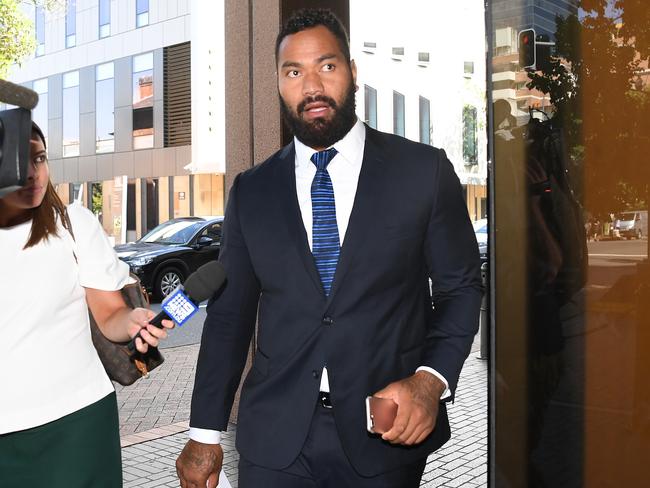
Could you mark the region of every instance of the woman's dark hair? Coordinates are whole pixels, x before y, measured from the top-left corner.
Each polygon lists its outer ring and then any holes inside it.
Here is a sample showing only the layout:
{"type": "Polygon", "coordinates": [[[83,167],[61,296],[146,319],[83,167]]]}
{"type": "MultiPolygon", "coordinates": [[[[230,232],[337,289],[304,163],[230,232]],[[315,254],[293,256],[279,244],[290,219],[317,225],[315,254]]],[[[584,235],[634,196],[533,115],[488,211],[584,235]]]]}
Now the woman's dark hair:
{"type": "MultiPolygon", "coordinates": [[[[48,179],[45,195],[42,202],[38,207],[31,209],[32,217],[32,224],[30,234],[24,249],[37,245],[44,240],[48,240],[50,235],[58,236],[57,221],[64,222],[65,206],[55,190],[50,180],[48,179]]],[[[44,134],[38,125],[32,121],[32,127],[31,140],[40,139],[43,145],[46,149],[46,144],[44,134]]],[[[33,164],[30,154],[30,159],[29,164],[33,164]]]]}
{"type": "Polygon", "coordinates": [[[293,14],[287,21],[280,32],[276,40],[275,55],[277,65],[278,57],[279,47],[283,39],[288,36],[313,27],[322,26],[326,27],[337,39],[341,50],[347,62],[350,63],[350,56],[349,41],[347,33],[344,27],[336,15],[330,9],[300,9],[293,14]]]}

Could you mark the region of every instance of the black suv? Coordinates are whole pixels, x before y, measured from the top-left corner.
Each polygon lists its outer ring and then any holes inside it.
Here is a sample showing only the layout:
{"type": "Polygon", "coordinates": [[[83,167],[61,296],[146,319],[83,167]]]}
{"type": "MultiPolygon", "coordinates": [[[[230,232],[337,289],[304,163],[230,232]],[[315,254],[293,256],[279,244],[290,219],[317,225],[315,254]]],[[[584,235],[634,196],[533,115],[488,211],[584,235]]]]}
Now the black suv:
{"type": "Polygon", "coordinates": [[[132,272],[138,276],[147,290],[157,300],[161,300],[187,278],[193,272],[202,265],[218,258],[220,247],[221,232],[223,217],[206,218],[196,217],[187,217],[170,220],[156,227],[136,242],[116,246],[115,250],[119,258],[128,264],[132,272]]]}

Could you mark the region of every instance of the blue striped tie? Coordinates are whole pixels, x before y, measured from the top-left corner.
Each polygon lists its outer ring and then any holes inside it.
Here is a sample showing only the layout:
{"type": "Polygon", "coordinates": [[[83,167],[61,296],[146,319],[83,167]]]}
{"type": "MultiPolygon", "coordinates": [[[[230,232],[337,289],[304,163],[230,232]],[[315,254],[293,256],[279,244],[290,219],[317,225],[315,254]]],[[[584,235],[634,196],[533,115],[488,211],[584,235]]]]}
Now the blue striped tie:
{"type": "Polygon", "coordinates": [[[340,252],[340,243],[336,217],[334,193],[331,179],[326,168],[328,164],[337,153],[336,149],[332,148],[327,150],[315,153],[311,156],[311,161],[316,165],[317,169],[311,188],[313,221],[312,236],[312,251],[325,293],[329,295],[340,252]]]}

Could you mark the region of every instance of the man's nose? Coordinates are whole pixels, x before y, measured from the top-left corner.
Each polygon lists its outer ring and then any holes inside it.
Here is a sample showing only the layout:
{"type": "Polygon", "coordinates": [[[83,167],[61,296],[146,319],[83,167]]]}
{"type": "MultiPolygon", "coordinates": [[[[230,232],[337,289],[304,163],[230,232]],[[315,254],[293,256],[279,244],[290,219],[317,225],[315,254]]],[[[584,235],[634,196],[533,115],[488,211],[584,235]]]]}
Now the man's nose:
{"type": "Polygon", "coordinates": [[[323,93],[323,85],[319,75],[316,73],[306,73],[303,79],[303,94],[308,95],[315,95],[323,93]]]}

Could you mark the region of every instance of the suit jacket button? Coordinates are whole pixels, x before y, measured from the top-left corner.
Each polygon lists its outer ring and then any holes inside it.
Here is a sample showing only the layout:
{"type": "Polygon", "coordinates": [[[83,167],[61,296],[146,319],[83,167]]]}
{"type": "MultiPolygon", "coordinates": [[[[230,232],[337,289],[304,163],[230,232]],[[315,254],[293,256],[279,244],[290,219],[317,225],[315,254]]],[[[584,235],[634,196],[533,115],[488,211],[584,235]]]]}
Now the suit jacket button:
{"type": "Polygon", "coordinates": [[[318,378],[319,376],[319,374],[317,370],[313,370],[312,372],[312,376],[315,378],[318,378]]]}
{"type": "Polygon", "coordinates": [[[326,326],[330,326],[334,324],[334,322],[332,318],[328,316],[325,316],[322,321],[322,325],[326,326]]]}

